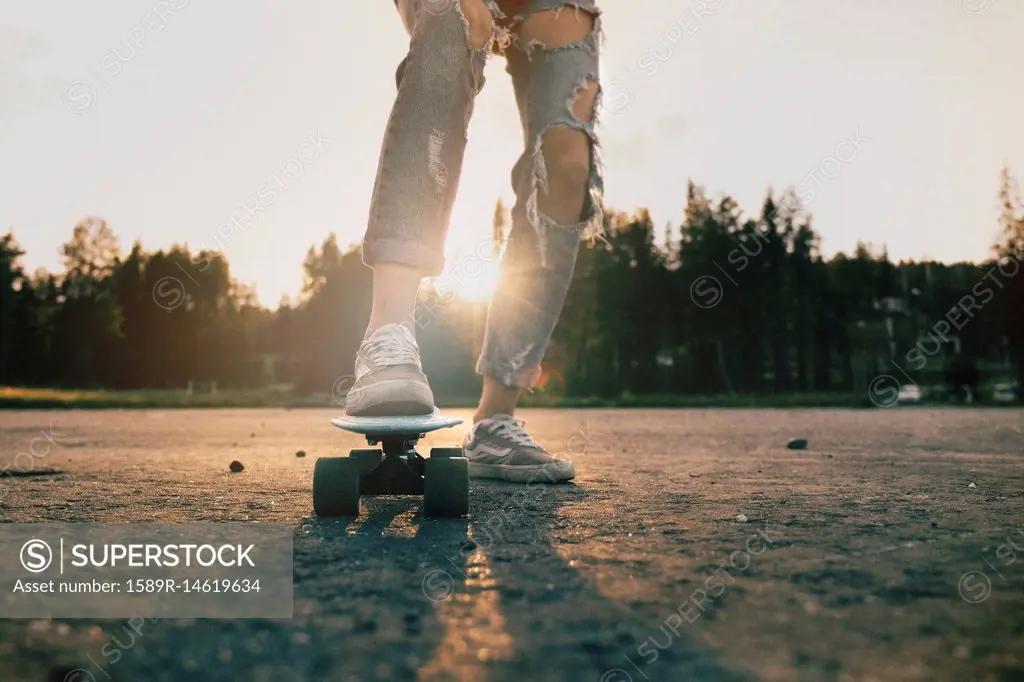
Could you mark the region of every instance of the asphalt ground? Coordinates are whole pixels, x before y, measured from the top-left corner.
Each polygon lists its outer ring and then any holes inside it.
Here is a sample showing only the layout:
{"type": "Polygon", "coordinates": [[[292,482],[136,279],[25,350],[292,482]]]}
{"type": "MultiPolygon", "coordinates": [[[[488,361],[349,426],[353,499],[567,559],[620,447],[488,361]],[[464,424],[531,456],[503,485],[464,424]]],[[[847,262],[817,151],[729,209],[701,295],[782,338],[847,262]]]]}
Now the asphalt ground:
{"type": "MultiPolygon", "coordinates": [[[[341,455],[365,442],[328,424],[334,412],[317,410],[237,410],[11,411],[0,413],[0,469],[19,473],[0,478],[0,518],[3,522],[218,523],[284,524],[295,529],[293,620],[157,620],[130,632],[124,620],[0,620],[0,681],[184,680],[351,681],[359,680],[560,681],[626,682],[712,680],[1024,680],[1024,411],[1017,409],[932,409],[911,407],[868,410],[523,410],[522,415],[535,439],[575,460],[579,477],[571,484],[526,486],[474,480],[468,519],[425,519],[417,498],[369,498],[356,520],[319,520],[312,514],[311,479],[316,457],[341,455]],[[806,451],[785,448],[793,437],[809,440],[806,451]],[[235,459],[245,465],[239,474],[228,469],[235,459]]],[[[464,425],[432,434],[420,445],[455,445],[466,431],[464,425]]]]}

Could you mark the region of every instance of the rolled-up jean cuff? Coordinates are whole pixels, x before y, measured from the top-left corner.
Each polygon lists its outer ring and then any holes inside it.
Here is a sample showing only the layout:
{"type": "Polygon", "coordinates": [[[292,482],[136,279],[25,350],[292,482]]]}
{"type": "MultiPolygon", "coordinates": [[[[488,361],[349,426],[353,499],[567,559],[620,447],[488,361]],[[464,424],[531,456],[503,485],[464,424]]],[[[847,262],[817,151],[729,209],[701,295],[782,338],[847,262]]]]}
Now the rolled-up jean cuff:
{"type": "Polygon", "coordinates": [[[425,276],[434,277],[440,274],[444,265],[444,255],[435,252],[421,243],[401,240],[378,239],[364,241],[362,247],[362,259],[364,264],[372,268],[377,262],[392,262],[415,268],[425,272],[425,276]]]}
{"type": "Polygon", "coordinates": [[[492,377],[506,387],[532,390],[539,380],[542,374],[542,370],[540,366],[517,368],[507,364],[500,365],[491,362],[482,357],[478,361],[475,369],[479,375],[492,377]]]}

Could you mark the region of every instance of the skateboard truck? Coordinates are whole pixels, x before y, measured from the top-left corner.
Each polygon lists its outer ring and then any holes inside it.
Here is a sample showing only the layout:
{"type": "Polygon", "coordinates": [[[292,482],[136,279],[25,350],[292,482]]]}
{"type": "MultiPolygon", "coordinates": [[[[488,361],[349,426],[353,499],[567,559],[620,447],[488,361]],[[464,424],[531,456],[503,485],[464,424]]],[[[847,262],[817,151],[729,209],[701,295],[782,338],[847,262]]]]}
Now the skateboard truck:
{"type": "Polygon", "coordinates": [[[414,450],[418,437],[407,439],[388,438],[381,441],[367,438],[369,445],[382,444],[384,454],[378,463],[369,462],[371,468],[363,470],[360,480],[360,493],[367,495],[422,495],[424,491],[424,473],[426,460],[414,450]]]}

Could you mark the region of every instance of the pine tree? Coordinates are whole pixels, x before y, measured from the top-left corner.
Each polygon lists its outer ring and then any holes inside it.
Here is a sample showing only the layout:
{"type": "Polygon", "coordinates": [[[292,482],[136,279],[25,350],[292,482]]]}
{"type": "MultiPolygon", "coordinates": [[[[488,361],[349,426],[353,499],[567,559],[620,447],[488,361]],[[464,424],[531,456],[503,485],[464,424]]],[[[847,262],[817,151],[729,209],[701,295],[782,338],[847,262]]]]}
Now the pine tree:
{"type": "Polygon", "coordinates": [[[1001,234],[995,249],[1002,266],[997,272],[1006,287],[1002,300],[997,303],[1005,334],[1009,341],[1011,357],[1016,366],[1017,394],[1019,401],[1024,402],[1024,210],[1018,186],[1008,168],[1003,168],[999,192],[1001,210],[999,219],[1001,234]]]}

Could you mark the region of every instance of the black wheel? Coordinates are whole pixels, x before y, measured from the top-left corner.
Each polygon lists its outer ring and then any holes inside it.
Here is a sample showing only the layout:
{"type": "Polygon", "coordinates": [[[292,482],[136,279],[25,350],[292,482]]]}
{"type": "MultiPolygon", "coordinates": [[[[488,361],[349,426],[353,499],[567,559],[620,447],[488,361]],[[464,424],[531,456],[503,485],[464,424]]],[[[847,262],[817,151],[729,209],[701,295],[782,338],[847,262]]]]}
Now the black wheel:
{"type": "Polygon", "coordinates": [[[432,452],[432,457],[425,462],[424,490],[424,514],[429,517],[456,517],[468,514],[469,508],[469,491],[468,460],[463,457],[434,457],[432,452]]]}
{"type": "Polygon", "coordinates": [[[459,458],[464,457],[464,453],[462,447],[435,447],[430,449],[430,458],[459,458]]]}
{"type": "Polygon", "coordinates": [[[362,449],[354,449],[350,451],[349,458],[359,462],[360,470],[364,473],[368,471],[380,463],[383,457],[382,450],[375,448],[366,448],[362,449]]]}
{"type": "Polygon", "coordinates": [[[335,517],[358,516],[360,508],[360,462],[355,459],[344,457],[340,458],[319,458],[315,465],[313,477],[313,504],[316,515],[326,517],[335,517]]]}

